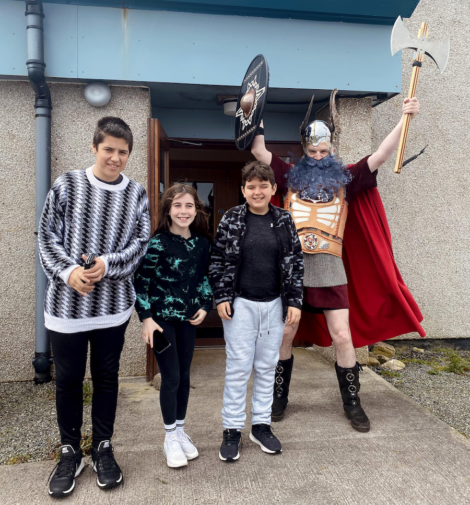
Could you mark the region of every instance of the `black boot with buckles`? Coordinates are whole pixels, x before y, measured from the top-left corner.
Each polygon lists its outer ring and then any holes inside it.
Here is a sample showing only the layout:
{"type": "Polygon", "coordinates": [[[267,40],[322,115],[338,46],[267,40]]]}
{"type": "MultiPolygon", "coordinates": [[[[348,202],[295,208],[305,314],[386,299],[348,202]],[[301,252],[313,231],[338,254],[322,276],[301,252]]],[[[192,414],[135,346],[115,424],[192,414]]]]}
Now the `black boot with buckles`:
{"type": "Polygon", "coordinates": [[[271,418],[273,422],[280,421],[283,417],[288,401],[289,388],[291,379],[294,358],[293,354],[289,360],[279,360],[277,364],[275,374],[274,393],[271,418]]]}
{"type": "Polygon", "coordinates": [[[360,364],[357,361],[355,366],[351,368],[342,368],[335,362],[335,367],[341,394],[343,401],[343,405],[346,417],[351,421],[351,425],[356,431],[363,432],[368,432],[370,429],[370,422],[360,403],[360,399],[358,395],[360,389],[359,372],[362,368],[360,364]]]}

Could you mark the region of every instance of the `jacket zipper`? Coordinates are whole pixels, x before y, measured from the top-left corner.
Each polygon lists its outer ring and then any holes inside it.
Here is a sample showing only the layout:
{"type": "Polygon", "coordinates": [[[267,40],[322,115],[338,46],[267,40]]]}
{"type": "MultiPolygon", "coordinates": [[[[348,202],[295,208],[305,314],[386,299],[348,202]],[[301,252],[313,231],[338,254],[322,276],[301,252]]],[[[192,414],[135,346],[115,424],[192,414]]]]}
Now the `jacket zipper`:
{"type": "Polygon", "coordinates": [[[287,315],[287,305],[285,297],[285,285],[284,280],[285,280],[282,267],[282,253],[287,254],[287,249],[283,247],[282,242],[277,229],[276,224],[278,222],[279,218],[273,222],[273,225],[279,246],[279,253],[278,264],[281,275],[281,280],[280,278],[281,286],[281,299],[283,307],[283,317],[285,318],[287,315]]]}

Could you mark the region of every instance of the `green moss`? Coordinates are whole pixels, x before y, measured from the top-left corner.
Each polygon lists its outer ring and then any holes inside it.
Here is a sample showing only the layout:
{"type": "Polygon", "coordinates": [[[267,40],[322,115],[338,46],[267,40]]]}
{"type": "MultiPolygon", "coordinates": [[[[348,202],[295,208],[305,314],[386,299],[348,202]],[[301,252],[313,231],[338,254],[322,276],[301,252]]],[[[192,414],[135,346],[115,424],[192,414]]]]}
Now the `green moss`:
{"type": "Polygon", "coordinates": [[[46,392],[48,396],[48,399],[52,401],[55,400],[55,392],[50,390],[51,389],[46,389],[46,392]]]}
{"type": "Polygon", "coordinates": [[[429,362],[423,359],[409,358],[403,358],[399,361],[401,361],[406,364],[412,363],[419,364],[427,365],[429,362]]]}
{"type": "Polygon", "coordinates": [[[397,372],[390,371],[386,370],[382,370],[381,372],[382,376],[387,377],[402,378],[401,373],[397,372]]]}
{"type": "Polygon", "coordinates": [[[83,385],[83,401],[84,405],[87,405],[91,403],[93,395],[93,387],[91,382],[85,382],[83,385]]]}
{"type": "Polygon", "coordinates": [[[25,463],[29,461],[31,457],[31,455],[27,454],[23,455],[20,455],[12,457],[7,463],[7,465],[12,465],[25,463]]]}
{"type": "Polygon", "coordinates": [[[470,371],[470,364],[467,359],[463,358],[455,351],[451,350],[448,354],[448,364],[445,368],[445,372],[453,373],[461,375],[465,375],[465,372],[470,371]]]}
{"type": "Polygon", "coordinates": [[[87,435],[83,435],[80,443],[80,447],[84,455],[88,455],[91,454],[92,450],[92,436],[93,435],[89,434],[87,435]]]}

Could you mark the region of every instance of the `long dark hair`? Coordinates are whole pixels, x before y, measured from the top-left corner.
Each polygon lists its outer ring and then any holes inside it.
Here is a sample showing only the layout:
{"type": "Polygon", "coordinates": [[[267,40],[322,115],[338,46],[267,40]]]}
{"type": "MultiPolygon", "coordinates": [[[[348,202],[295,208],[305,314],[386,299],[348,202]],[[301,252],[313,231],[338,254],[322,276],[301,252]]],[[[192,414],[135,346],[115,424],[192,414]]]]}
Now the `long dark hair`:
{"type": "Polygon", "coordinates": [[[172,221],[169,213],[174,200],[186,194],[192,196],[195,202],[196,214],[195,218],[189,227],[192,234],[198,234],[206,238],[212,243],[212,237],[209,230],[209,226],[208,215],[205,210],[205,204],[199,197],[197,191],[192,187],[187,184],[177,183],[172,186],[167,188],[160,201],[159,205],[157,226],[154,235],[165,231],[169,231],[172,221]]]}

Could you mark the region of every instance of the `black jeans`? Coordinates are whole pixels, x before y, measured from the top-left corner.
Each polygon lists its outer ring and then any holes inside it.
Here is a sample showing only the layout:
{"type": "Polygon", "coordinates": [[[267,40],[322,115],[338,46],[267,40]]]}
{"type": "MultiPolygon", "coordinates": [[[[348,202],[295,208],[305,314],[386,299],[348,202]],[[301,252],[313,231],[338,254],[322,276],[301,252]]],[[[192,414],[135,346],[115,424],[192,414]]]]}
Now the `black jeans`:
{"type": "Polygon", "coordinates": [[[190,368],[194,352],[196,332],[196,327],[185,321],[170,321],[156,320],[157,324],[164,330],[163,333],[166,339],[170,342],[171,346],[161,353],[154,352],[159,368],[161,374],[160,403],[164,424],[169,425],[174,424],[176,420],[185,420],[189,396],[190,386],[190,368]]]}
{"type": "Polygon", "coordinates": [[[53,354],[56,371],[56,401],[57,415],[62,445],[72,445],[75,450],[79,448],[83,415],[83,381],[85,376],[88,346],[90,341],[90,365],[93,384],[92,413],[93,437],[93,447],[97,448],[101,441],[111,439],[113,433],[118,393],[118,381],[120,356],[123,348],[125,333],[129,320],[120,326],[70,334],[59,333],[54,331],[50,331],[53,354]]]}

